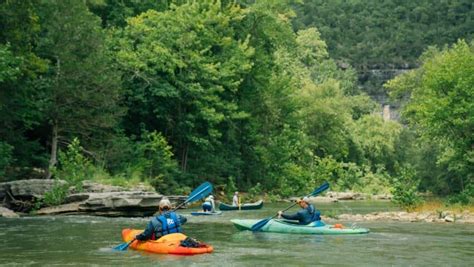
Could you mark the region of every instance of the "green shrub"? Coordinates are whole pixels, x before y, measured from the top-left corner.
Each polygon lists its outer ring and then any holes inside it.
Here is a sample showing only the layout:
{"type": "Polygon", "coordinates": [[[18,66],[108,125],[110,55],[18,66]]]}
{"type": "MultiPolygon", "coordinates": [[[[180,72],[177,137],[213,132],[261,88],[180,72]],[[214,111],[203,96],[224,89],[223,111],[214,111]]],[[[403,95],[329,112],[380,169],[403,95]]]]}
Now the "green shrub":
{"type": "Polygon", "coordinates": [[[227,180],[227,184],[224,185],[224,193],[225,191],[226,195],[231,196],[235,193],[234,192],[238,191],[235,182],[235,178],[233,176],[229,176],[227,180]]]}
{"type": "Polygon", "coordinates": [[[95,171],[95,167],[93,165],[90,160],[83,156],[82,151],[83,150],[78,139],[74,138],[72,142],[68,146],[66,152],[59,151],[59,167],[53,171],[56,177],[64,180],[70,184],[70,185],[75,186],[80,190],[82,185],[82,181],[87,180],[92,178],[95,171]]]}
{"type": "Polygon", "coordinates": [[[416,173],[412,167],[406,167],[401,170],[398,178],[394,180],[394,186],[392,190],[393,197],[392,201],[396,204],[403,208],[407,210],[412,210],[422,202],[420,198],[417,193],[419,181],[415,177],[416,173]]]}
{"type": "Polygon", "coordinates": [[[54,206],[59,205],[63,203],[68,193],[68,188],[69,188],[68,184],[63,184],[55,183],[55,184],[51,190],[45,193],[42,203],[47,206],[54,206]]]}
{"type": "Polygon", "coordinates": [[[306,195],[314,189],[314,182],[309,172],[305,171],[302,167],[294,163],[285,163],[282,169],[282,174],[279,191],[275,192],[280,194],[284,197],[306,195]]]}
{"type": "Polygon", "coordinates": [[[148,177],[154,177],[160,175],[165,175],[167,176],[173,173],[176,169],[176,162],[172,159],[173,155],[171,146],[169,146],[165,138],[160,133],[156,132],[147,132],[143,134],[143,141],[139,144],[138,148],[141,154],[141,162],[144,168],[144,174],[148,177]]]}
{"type": "Polygon", "coordinates": [[[474,186],[473,184],[469,184],[463,191],[458,194],[452,195],[454,196],[449,197],[448,202],[450,204],[456,204],[458,203],[463,205],[467,205],[473,203],[474,203],[474,186]]]}
{"type": "Polygon", "coordinates": [[[248,190],[248,196],[253,200],[254,200],[262,195],[262,187],[260,183],[257,183],[256,185],[248,190]]]}

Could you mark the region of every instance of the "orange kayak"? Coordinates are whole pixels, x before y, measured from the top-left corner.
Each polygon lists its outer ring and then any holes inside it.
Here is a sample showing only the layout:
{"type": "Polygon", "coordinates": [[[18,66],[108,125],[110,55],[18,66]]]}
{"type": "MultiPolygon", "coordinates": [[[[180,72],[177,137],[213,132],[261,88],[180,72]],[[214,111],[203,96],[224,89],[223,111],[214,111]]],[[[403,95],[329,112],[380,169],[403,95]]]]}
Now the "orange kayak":
{"type": "MultiPolygon", "coordinates": [[[[207,253],[211,253],[213,251],[213,247],[209,245],[205,244],[201,247],[196,248],[180,246],[180,241],[184,240],[188,237],[181,233],[172,233],[174,234],[169,234],[162,237],[157,240],[140,241],[136,240],[131,243],[129,247],[136,250],[140,250],[160,254],[167,254],[190,255],[207,253]]],[[[143,230],[127,229],[122,229],[122,237],[125,242],[129,242],[135,238],[135,236],[143,232],[143,230]]]]}

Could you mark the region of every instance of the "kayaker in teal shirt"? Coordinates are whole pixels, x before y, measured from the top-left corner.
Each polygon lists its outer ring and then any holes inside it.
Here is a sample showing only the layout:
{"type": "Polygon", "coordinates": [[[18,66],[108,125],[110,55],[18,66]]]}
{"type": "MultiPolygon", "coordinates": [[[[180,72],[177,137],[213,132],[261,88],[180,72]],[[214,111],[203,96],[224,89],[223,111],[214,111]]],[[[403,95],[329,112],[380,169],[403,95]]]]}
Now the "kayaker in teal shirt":
{"type": "Polygon", "coordinates": [[[144,232],[136,236],[137,240],[143,241],[151,239],[151,240],[155,240],[165,235],[173,233],[180,233],[182,224],[186,223],[187,218],[181,215],[176,214],[174,211],[170,211],[171,209],[171,203],[167,198],[163,198],[159,203],[159,210],[160,214],[152,219],[148,224],[144,232]]]}
{"type": "Polygon", "coordinates": [[[321,221],[320,215],[320,211],[315,209],[313,205],[309,203],[309,197],[305,197],[297,202],[302,209],[297,212],[293,214],[285,214],[281,211],[278,212],[278,217],[290,220],[298,220],[299,224],[302,225],[306,225],[312,222],[318,221],[323,225],[321,221]]]}

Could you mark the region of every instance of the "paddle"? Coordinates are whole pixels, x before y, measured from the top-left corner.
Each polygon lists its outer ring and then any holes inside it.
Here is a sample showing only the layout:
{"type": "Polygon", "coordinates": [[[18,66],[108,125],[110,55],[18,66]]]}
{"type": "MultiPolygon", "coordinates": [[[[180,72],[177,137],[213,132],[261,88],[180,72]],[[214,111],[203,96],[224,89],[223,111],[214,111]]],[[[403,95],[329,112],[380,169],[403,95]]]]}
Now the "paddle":
{"type": "Polygon", "coordinates": [[[241,211],[241,197],[238,197],[238,203],[239,211],[241,211]]]}
{"type": "MultiPolygon", "coordinates": [[[[262,228],[271,220],[277,216],[278,216],[278,214],[273,216],[262,220],[253,225],[251,228],[252,231],[258,231],[262,228]]],[[[319,194],[329,188],[329,183],[325,182],[318,188],[313,191],[313,192],[306,196],[305,197],[315,196],[319,194]]],[[[283,210],[283,212],[290,209],[291,208],[297,204],[297,202],[287,208],[283,210]]]]}
{"type": "MultiPolygon", "coordinates": [[[[212,186],[209,182],[205,182],[193,191],[191,193],[185,201],[173,209],[172,211],[175,211],[182,206],[188,203],[191,203],[201,199],[208,195],[212,192],[212,186]]],[[[123,243],[115,247],[114,250],[123,251],[127,250],[131,243],[132,243],[136,240],[134,237],[134,239],[127,243],[123,243]]]]}

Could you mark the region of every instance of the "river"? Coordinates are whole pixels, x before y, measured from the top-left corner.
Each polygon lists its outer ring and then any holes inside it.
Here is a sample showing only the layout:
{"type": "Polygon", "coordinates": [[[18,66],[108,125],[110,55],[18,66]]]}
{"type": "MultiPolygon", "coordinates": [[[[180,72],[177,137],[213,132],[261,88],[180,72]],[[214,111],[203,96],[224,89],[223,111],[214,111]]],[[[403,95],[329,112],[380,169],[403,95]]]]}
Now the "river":
{"type": "MultiPolygon", "coordinates": [[[[25,217],[18,219],[0,218],[0,264],[15,266],[47,265],[74,266],[107,265],[174,266],[329,266],[470,266],[474,260],[474,225],[463,224],[375,222],[357,223],[361,227],[370,228],[371,233],[362,235],[338,236],[291,235],[287,234],[240,232],[228,220],[235,218],[264,218],[273,214],[276,210],[285,208],[289,203],[278,203],[264,206],[263,210],[253,211],[230,211],[218,216],[189,216],[192,209],[180,210],[181,214],[188,215],[188,223],[183,226],[185,234],[213,245],[215,250],[212,254],[189,256],[157,255],[130,250],[122,252],[111,249],[122,243],[120,233],[122,228],[144,228],[149,218],[112,218],[85,216],[25,217]]],[[[324,213],[362,213],[397,210],[387,202],[343,202],[322,204],[317,206],[324,213]]],[[[341,222],[350,226],[352,222],[341,222]]]]}

